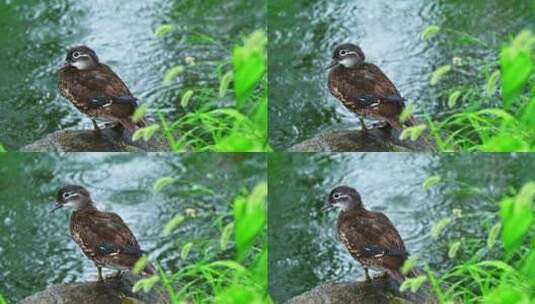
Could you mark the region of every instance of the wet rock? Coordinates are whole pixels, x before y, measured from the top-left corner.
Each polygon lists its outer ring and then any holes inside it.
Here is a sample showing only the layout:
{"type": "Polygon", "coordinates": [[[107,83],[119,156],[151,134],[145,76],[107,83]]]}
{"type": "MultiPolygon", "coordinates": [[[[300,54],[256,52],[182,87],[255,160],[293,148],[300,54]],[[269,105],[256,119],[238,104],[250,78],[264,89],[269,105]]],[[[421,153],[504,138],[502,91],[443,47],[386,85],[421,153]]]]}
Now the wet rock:
{"type": "Polygon", "coordinates": [[[131,290],[137,278],[130,274],[126,274],[118,278],[108,278],[103,282],[94,282],[72,283],[53,285],[46,289],[22,300],[19,304],[56,304],[65,303],[88,304],[139,304],[143,303],[152,304],[166,304],[170,302],[164,291],[159,287],[155,287],[148,293],[139,292],[134,294],[131,290]]]}
{"type": "Polygon", "coordinates": [[[400,131],[378,127],[368,128],[368,133],[358,130],[347,130],[321,134],[311,139],[306,140],[290,148],[289,151],[294,152],[431,152],[436,151],[436,146],[428,135],[424,134],[417,140],[413,142],[409,139],[403,141],[399,140],[400,131]]]}
{"type": "Polygon", "coordinates": [[[127,132],[123,132],[111,126],[108,126],[101,129],[100,134],[91,129],[83,130],[63,130],[57,131],[37,141],[22,148],[21,151],[28,152],[141,152],[170,151],[169,147],[164,138],[152,139],[147,142],[141,140],[134,142],[131,139],[131,133],[127,132]]]}
{"type": "Polygon", "coordinates": [[[315,288],[289,300],[286,304],[375,304],[428,303],[438,303],[428,290],[423,287],[416,293],[406,292],[400,293],[398,284],[384,277],[375,278],[371,281],[328,283],[319,286],[315,288]]]}

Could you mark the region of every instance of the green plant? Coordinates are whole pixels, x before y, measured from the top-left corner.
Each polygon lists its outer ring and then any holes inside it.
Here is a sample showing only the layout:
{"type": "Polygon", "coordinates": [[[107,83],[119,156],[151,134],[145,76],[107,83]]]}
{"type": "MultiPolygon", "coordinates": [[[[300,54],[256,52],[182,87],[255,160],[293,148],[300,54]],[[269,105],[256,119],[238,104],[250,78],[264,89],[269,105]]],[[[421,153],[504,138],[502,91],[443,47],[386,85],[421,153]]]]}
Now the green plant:
{"type": "MultiPolygon", "coordinates": [[[[465,259],[458,260],[452,268],[439,275],[430,270],[430,266],[424,265],[424,274],[416,278],[407,280],[402,286],[403,291],[409,289],[414,292],[420,288],[424,282],[428,282],[440,303],[535,303],[535,224],[533,220],[535,192],[535,181],[523,186],[519,192],[513,195],[504,197],[500,202],[499,214],[495,219],[496,223],[489,229],[487,239],[470,239],[450,240],[450,246],[448,256],[453,261],[461,250],[465,259]]],[[[438,222],[433,229],[435,239],[456,218],[447,218],[438,222]]],[[[413,262],[405,268],[411,268],[413,262]]]]}
{"type": "MultiPolygon", "coordinates": [[[[157,111],[158,122],[148,127],[138,130],[134,135],[134,140],[149,139],[158,132],[162,133],[169,143],[173,151],[191,150],[196,151],[244,151],[257,152],[270,150],[268,143],[267,130],[267,79],[266,75],[267,63],[267,56],[266,51],[267,37],[263,31],[256,31],[246,38],[243,45],[234,47],[230,62],[223,62],[218,68],[216,72],[219,77],[219,88],[203,88],[196,90],[187,90],[181,95],[180,106],[187,112],[175,121],[169,121],[161,111],[157,111]],[[222,101],[232,99],[230,105],[221,106],[222,101]]],[[[164,77],[164,84],[168,84],[186,69],[182,66],[176,66],[167,71],[164,77]]],[[[173,29],[165,26],[156,30],[156,35],[160,37],[173,29]]],[[[140,108],[136,117],[143,117],[144,108],[140,108]]]]}
{"type": "MultiPolygon", "coordinates": [[[[534,59],[533,52],[535,44],[535,35],[529,31],[523,31],[508,45],[502,48],[499,57],[499,62],[481,63],[486,66],[482,69],[489,71],[484,88],[478,84],[479,80],[475,76],[464,84],[460,86],[446,91],[448,95],[447,106],[457,111],[440,121],[435,120],[427,116],[423,124],[410,128],[402,134],[404,139],[410,137],[414,140],[422,134],[422,129],[427,129],[437,144],[439,150],[444,151],[457,151],[455,150],[498,152],[523,151],[535,151],[535,86],[532,81],[534,73],[533,65],[534,59]]],[[[453,63],[438,68],[431,76],[431,85],[437,85],[442,78],[454,73],[467,73],[461,68],[463,59],[453,58],[453,63]]],[[[430,39],[445,30],[434,26],[425,30],[421,36],[425,39],[430,39]]],[[[471,37],[471,41],[486,47],[482,42],[475,38],[471,37]]],[[[455,32],[467,39],[468,35],[455,32]]]]}
{"type": "MultiPolygon", "coordinates": [[[[149,291],[160,281],[174,304],[192,301],[196,303],[272,303],[268,293],[267,268],[267,216],[266,211],[267,183],[260,183],[249,193],[245,192],[234,200],[232,207],[232,220],[222,227],[219,240],[207,240],[217,244],[221,251],[225,251],[229,246],[235,250],[234,259],[212,260],[204,257],[174,273],[168,274],[158,266],[159,274],[149,278],[138,281],[133,288],[134,292],[149,291]],[[230,242],[233,233],[234,241],[230,242]]],[[[178,215],[164,228],[168,233],[179,225],[185,219],[183,215],[178,215]]],[[[186,258],[194,248],[195,244],[188,242],[182,247],[181,257],[186,258]]],[[[136,268],[142,269],[147,259],[140,259],[136,268]]]]}

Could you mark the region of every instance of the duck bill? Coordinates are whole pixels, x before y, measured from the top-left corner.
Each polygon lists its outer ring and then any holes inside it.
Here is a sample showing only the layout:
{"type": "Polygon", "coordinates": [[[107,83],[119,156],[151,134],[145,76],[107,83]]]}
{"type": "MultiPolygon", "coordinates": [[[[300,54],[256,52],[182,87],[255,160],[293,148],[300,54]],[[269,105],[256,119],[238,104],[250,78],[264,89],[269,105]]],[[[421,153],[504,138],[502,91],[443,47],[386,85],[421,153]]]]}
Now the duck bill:
{"type": "Polygon", "coordinates": [[[333,60],[326,68],[326,70],[328,70],[338,65],[339,62],[335,60],[333,60]]]}
{"type": "Polygon", "coordinates": [[[63,205],[58,203],[59,202],[56,202],[54,208],[48,212],[51,213],[52,213],[59,209],[63,207],[63,205]]]}
{"type": "Polygon", "coordinates": [[[323,207],[321,208],[321,212],[327,212],[333,209],[335,207],[327,201],[323,207]]]}
{"type": "Polygon", "coordinates": [[[66,68],[71,66],[69,62],[67,61],[66,61],[62,64],[62,68],[66,68]]]}

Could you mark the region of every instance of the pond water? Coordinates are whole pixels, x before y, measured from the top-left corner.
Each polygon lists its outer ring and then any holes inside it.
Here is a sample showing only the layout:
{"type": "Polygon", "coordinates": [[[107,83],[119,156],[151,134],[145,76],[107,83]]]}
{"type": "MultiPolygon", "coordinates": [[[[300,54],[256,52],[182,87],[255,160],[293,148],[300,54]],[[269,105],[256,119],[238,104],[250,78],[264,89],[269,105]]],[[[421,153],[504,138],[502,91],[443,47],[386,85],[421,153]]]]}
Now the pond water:
{"type": "Polygon", "coordinates": [[[52,214],[48,213],[55,201],[58,188],[67,183],[79,184],[87,188],[99,209],[118,213],[129,226],[152,261],[157,261],[170,272],[201,258],[214,258],[208,253],[219,254],[218,258],[232,258],[232,249],[226,253],[219,250],[219,242],[208,242],[207,240],[218,240],[221,232],[215,222],[227,223],[231,218],[231,208],[233,200],[243,189],[251,189],[259,182],[266,181],[265,165],[266,161],[264,155],[242,154],[212,154],[208,153],[176,156],[168,154],[37,154],[5,153],[0,155],[0,270],[1,292],[11,304],[52,284],[96,279],[96,270],[93,264],[85,258],[70,237],[69,228],[70,211],[59,210],[52,214]],[[166,238],[162,233],[164,225],[172,218],[178,214],[191,215],[166,238]],[[164,176],[174,177],[177,181],[160,192],[153,190],[153,182],[164,176]],[[190,241],[195,244],[187,260],[180,259],[181,247],[190,241]]]}
{"type": "MultiPolygon", "coordinates": [[[[535,156],[524,154],[517,155],[493,154],[467,155],[444,155],[391,153],[313,154],[298,153],[269,155],[269,257],[270,291],[275,300],[281,302],[324,283],[335,281],[354,281],[362,278],[363,272],[359,264],[352,259],[337,237],[336,226],[337,212],[324,213],[320,212],[328,194],[334,187],[344,184],[354,187],[360,191],[366,209],[383,212],[390,218],[400,233],[409,252],[421,261],[429,262],[433,270],[438,271],[449,266],[451,261],[448,257],[449,243],[462,237],[468,239],[472,237],[486,239],[489,228],[497,221],[494,217],[501,197],[513,187],[519,189],[525,183],[535,179],[535,174],[532,169],[535,164],[535,156]],[[432,225],[444,217],[450,217],[459,212],[463,215],[454,221],[439,239],[433,240],[431,234],[432,225]],[[427,191],[421,187],[427,177],[439,175],[443,181],[427,191]]],[[[462,247],[457,255],[460,260],[472,257],[462,247]]]]}
{"type": "Polygon", "coordinates": [[[233,45],[240,42],[241,37],[264,26],[265,14],[264,4],[260,1],[131,0],[98,0],[94,1],[64,0],[41,1],[37,0],[0,0],[0,97],[2,107],[0,114],[0,143],[10,150],[17,149],[59,129],[90,127],[90,121],[60,96],[57,87],[57,71],[64,59],[69,47],[80,44],[86,44],[95,50],[101,61],[109,65],[126,83],[134,95],[153,110],[158,108],[175,116],[180,115],[182,110],[176,106],[178,97],[188,89],[195,89],[206,86],[219,87],[215,69],[229,57],[233,45]],[[186,65],[185,57],[195,57],[195,66],[190,66],[169,86],[162,86],[162,79],[166,70],[176,65],[186,65]],[[154,31],[160,24],[172,24],[174,29],[164,40],[154,37],[154,31]]]}
{"type": "Polygon", "coordinates": [[[416,115],[428,113],[435,117],[447,115],[446,103],[448,94],[441,95],[445,89],[460,86],[463,81],[477,82],[484,88],[484,78],[492,73],[486,67],[496,58],[497,50],[509,37],[526,28],[535,28],[535,8],[532,0],[512,0],[433,1],[415,0],[396,1],[382,0],[335,1],[325,0],[314,1],[304,0],[290,1],[274,0],[269,2],[268,11],[269,35],[269,59],[270,143],[275,150],[285,150],[297,143],[321,133],[337,130],[357,128],[358,120],[330,95],[327,88],[327,67],[334,47],[343,42],[353,42],[361,46],[369,61],[379,66],[396,85],[402,95],[416,106],[416,115]],[[452,63],[452,57],[458,57],[463,63],[458,72],[447,78],[436,88],[429,85],[430,75],[437,67],[452,63]],[[436,25],[448,30],[428,42],[421,41],[421,32],[430,25],[436,25]],[[455,31],[466,33],[480,40],[476,42],[455,31]]]}

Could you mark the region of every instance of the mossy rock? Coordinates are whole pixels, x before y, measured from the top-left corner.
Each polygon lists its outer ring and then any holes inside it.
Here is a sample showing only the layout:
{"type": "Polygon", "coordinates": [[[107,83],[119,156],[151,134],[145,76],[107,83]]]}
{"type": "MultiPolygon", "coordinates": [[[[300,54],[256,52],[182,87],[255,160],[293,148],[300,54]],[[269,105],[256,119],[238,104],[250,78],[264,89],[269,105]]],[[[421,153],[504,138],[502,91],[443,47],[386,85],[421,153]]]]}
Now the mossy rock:
{"type": "Polygon", "coordinates": [[[98,133],[91,129],[87,130],[63,130],[57,131],[37,141],[22,148],[21,151],[26,152],[146,152],[169,151],[170,149],[165,139],[155,137],[148,141],[141,140],[133,142],[131,139],[132,134],[118,129],[111,126],[107,126],[98,133]]]}
{"type": "Polygon", "coordinates": [[[435,144],[425,132],[420,138],[413,142],[409,139],[401,141],[399,138],[400,132],[394,129],[378,127],[368,128],[368,133],[359,129],[339,131],[328,133],[324,133],[295,145],[288,150],[292,152],[433,152],[437,150],[435,144]]]}
{"type": "Polygon", "coordinates": [[[319,286],[289,300],[286,304],[382,304],[403,304],[438,303],[425,286],[420,289],[417,293],[405,292],[403,293],[399,292],[399,285],[388,278],[384,277],[379,277],[370,281],[327,283],[319,286]]]}
{"type": "Polygon", "coordinates": [[[65,303],[88,304],[139,304],[143,303],[150,304],[166,304],[170,303],[169,299],[162,287],[155,286],[148,294],[141,291],[137,293],[132,293],[132,288],[138,278],[130,274],[125,274],[120,277],[114,278],[107,278],[102,282],[81,282],[53,285],[44,290],[22,300],[19,304],[56,304],[65,303]]]}

